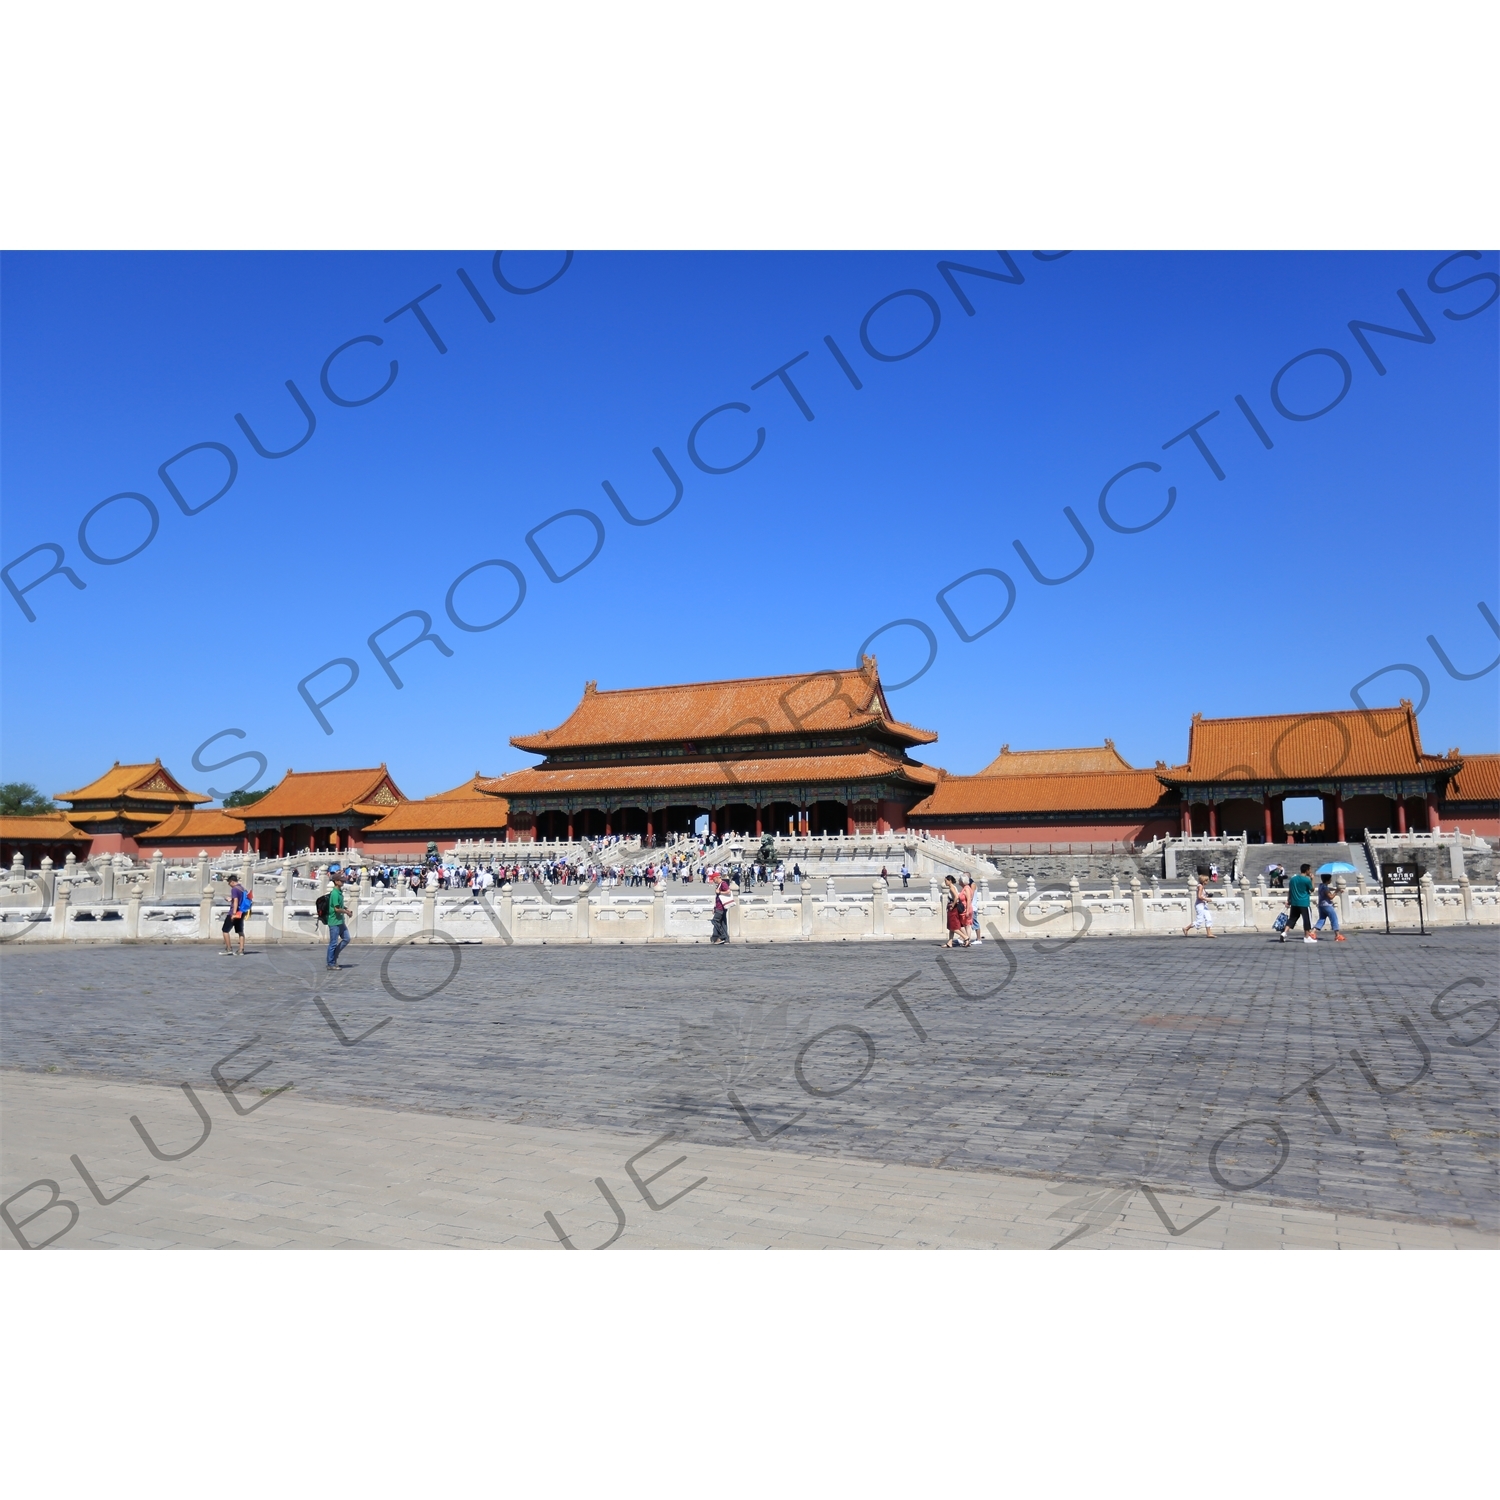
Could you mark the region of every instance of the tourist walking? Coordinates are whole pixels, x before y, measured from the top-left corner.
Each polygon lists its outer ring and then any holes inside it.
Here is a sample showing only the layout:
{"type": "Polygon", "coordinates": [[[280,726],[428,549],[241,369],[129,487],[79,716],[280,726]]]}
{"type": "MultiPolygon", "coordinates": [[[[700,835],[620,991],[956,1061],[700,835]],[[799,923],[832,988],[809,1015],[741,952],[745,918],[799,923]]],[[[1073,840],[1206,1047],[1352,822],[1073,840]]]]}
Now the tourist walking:
{"type": "Polygon", "coordinates": [[[1197,871],[1197,881],[1193,909],[1193,921],[1182,930],[1185,936],[1198,929],[1202,928],[1210,939],[1215,937],[1212,927],[1213,915],[1208,900],[1207,880],[1212,877],[1210,870],[1200,866],[1197,871]]]}
{"type": "Polygon", "coordinates": [[[908,866],[903,862],[900,873],[903,889],[907,889],[909,880],[910,872],[908,866]]]}
{"type": "Polygon", "coordinates": [[[225,956],[233,956],[232,934],[237,935],[239,940],[238,956],[244,956],[245,948],[244,923],[253,902],[247,891],[240,884],[238,876],[231,876],[229,888],[229,909],[222,926],[225,956]]]}
{"type": "Polygon", "coordinates": [[[968,946],[963,896],[955,878],[951,874],[945,877],[946,919],[948,939],[944,947],[968,946]]]}
{"type": "Polygon", "coordinates": [[[982,946],[983,940],[980,929],[980,921],[977,905],[977,887],[972,876],[967,876],[964,883],[965,913],[968,920],[968,928],[971,934],[971,943],[982,946]]]}
{"type": "Polygon", "coordinates": [[[713,912],[713,923],[711,944],[728,944],[727,913],[735,901],[727,875],[723,875],[718,882],[713,912]]]}
{"type": "Polygon", "coordinates": [[[327,922],[329,933],[326,967],[331,970],[339,967],[338,958],[350,940],[346,923],[346,910],[343,889],[343,874],[337,873],[331,877],[332,883],[327,896],[327,922]]]}
{"type": "Polygon", "coordinates": [[[1331,874],[1325,873],[1321,877],[1317,892],[1317,905],[1319,914],[1316,926],[1316,932],[1322,932],[1325,921],[1330,922],[1335,942],[1343,942],[1347,940],[1341,930],[1341,923],[1336,904],[1336,893],[1333,887],[1331,874]]]}
{"type": "Polygon", "coordinates": [[[1297,875],[1292,876],[1288,886],[1288,918],[1285,928],[1278,938],[1278,942],[1285,942],[1288,935],[1293,932],[1298,921],[1302,921],[1305,934],[1303,939],[1304,943],[1316,943],[1317,939],[1313,931],[1309,908],[1313,891],[1313,884],[1309,873],[1311,868],[1310,864],[1303,863],[1297,875]]]}

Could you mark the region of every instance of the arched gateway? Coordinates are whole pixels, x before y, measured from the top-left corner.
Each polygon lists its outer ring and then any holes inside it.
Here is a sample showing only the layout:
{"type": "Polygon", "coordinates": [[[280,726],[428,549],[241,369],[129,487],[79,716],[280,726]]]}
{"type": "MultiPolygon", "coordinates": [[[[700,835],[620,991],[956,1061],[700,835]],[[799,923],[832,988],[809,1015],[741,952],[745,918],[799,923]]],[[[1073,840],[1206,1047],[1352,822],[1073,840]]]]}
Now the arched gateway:
{"type": "Polygon", "coordinates": [[[858,669],[602,692],[590,681],[573,713],[558,728],[510,740],[517,747],[546,757],[541,765],[487,782],[484,789],[507,798],[510,810],[509,839],[635,834],[660,844],[706,816],[712,833],[859,833],[905,828],[907,809],[930,793],[940,775],[908,757],[909,747],[935,742],[937,734],[896,721],[886,702],[874,657],[866,657],[858,669]]]}

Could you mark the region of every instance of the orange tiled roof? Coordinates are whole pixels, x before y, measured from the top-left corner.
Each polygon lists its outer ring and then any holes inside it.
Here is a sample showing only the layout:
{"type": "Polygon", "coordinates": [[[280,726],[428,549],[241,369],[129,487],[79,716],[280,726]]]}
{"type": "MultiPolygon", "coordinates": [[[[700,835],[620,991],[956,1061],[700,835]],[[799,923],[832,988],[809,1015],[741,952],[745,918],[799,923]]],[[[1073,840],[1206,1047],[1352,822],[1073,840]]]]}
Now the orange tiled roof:
{"type": "Polygon", "coordinates": [[[479,795],[462,799],[447,793],[424,799],[406,802],[366,829],[364,834],[470,831],[490,833],[504,830],[508,823],[509,802],[501,797],[479,795]]]}
{"type": "Polygon", "coordinates": [[[130,797],[134,799],[176,802],[189,801],[199,803],[211,801],[209,796],[188,791],[167,771],[159,758],[151,763],[122,765],[118,762],[95,781],[77,790],[55,793],[57,800],[83,801],[130,797]]]}
{"type": "Polygon", "coordinates": [[[1187,765],[1161,769],[1160,775],[1168,784],[1326,780],[1332,778],[1385,778],[1425,775],[1459,764],[1456,757],[1427,755],[1422,751],[1417,719],[1408,700],[1399,707],[1217,719],[1193,715],[1187,765]]]}
{"type": "Polygon", "coordinates": [[[910,816],[987,815],[1141,811],[1155,807],[1166,794],[1154,771],[1130,771],[1100,773],[1048,773],[1026,776],[950,776],[940,781],[928,797],[910,809],[910,816]]]}
{"type": "Polygon", "coordinates": [[[1008,744],[1002,745],[999,756],[977,774],[983,776],[1022,775],[1069,773],[1108,773],[1134,769],[1118,753],[1112,740],[1106,739],[1102,747],[1084,747],[1067,749],[1011,751],[1008,744]]]}
{"type": "Polygon", "coordinates": [[[1449,804],[1469,802],[1489,802],[1500,801],[1500,754],[1489,753],[1464,756],[1462,769],[1450,784],[1444,801],[1449,804]]]}
{"type": "Polygon", "coordinates": [[[862,668],[723,681],[601,691],[590,681],[573,713],[557,728],[510,739],[518,748],[539,753],[590,746],[678,742],[764,735],[877,728],[906,743],[932,743],[938,735],[894,719],[886,702],[874,658],[866,657],[862,668]]]}
{"type": "Polygon", "coordinates": [[[382,815],[406,800],[383,765],[377,768],[301,773],[291,771],[262,798],[240,810],[243,817],[254,820],[269,819],[285,820],[337,814],[356,810],[382,815]]]}
{"type": "Polygon", "coordinates": [[[844,754],[711,760],[623,765],[587,765],[521,769],[487,784],[497,792],[515,795],[576,795],[580,793],[644,791],[661,788],[699,789],[720,792],[736,786],[751,788],[789,784],[840,783],[897,776],[913,781],[935,783],[939,778],[927,767],[893,759],[874,750],[844,754]]]}
{"type": "Polygon", "coordinates": [[[243,838],[244,824],[236,809],[210,808],[174,812],[160,822],[136,835],[139,842],[166,839],[197,839],[218,841],[243,838]]]}
{"type": "Polygon", "coordinates": [[[56,811],[38,814],[0,814],[0,837],[7,841],[32,840],[63,841],[74,840],[88,843],[92,835],[76,827],[65,814],[56,811]]]}
{"type": "Polygon", "coordinates": [[[453,788],[444,792],[433,794],[426,801],[447,799],[466,800],[485,795],[481,788],[493,779],[477,771],[473,777],[453,788]]]}

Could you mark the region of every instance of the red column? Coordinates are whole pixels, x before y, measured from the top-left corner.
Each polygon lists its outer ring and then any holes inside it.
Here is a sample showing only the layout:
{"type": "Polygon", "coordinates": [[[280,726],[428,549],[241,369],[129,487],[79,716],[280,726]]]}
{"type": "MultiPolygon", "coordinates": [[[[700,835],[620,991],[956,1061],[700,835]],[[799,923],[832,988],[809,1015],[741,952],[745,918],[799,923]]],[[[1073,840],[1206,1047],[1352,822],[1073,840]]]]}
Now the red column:
{"type": "Polygon", "coordinates": [[[567,824],[567,839],[571,842],[574,838],[574,826],[571,813],[569,813],[567,824]]]}
{"type": "Polygon", "coordinates": [[[717,835],[717,809],[710,808],[709,811],[709,835],[717,835]]]}
{"type": "Polygon", "coordinates": [[[277,829],[277,858],[284,857],[286,853],[284,829],[277,829]]]}
{"type": "Polygon", "coordinates": [[[1439,817],[1437,800],[1430,792],[1426,797],[1427,821],[1429,831],[1436,831],[1439,825],[1439,817]]]}
{"type": "Polygon", "coordinates": [[[1336,831],[1337,842],[1346,843],[1346,835],[1344,809],[1341,795],[1337,795],[1334,800],[1336,831]]]}
{"type": "Polygon", "coordinates": [[[847,836],[854,836],[856,832],[856,825],[854,816],[852,810],[846,807],[846,830],[847,836]]]}
{"type": "Polygon", "coordinates": [[[1396,801],[1397,821],[1397,832],[1405,834],[1407,831],[1406,812],[1404,798],[1398,797],[1396,801]]]}
{"type": "Polygon", "coordinates": [[[1265,843],[1270,844],[1274,842],[1274,819],[1271,798],[1267,795],[1263,800],[1264,822],[1265,843]]]}
{"type": "Polygon", "coordinates": [[[1208,808],[1208,832],[1210,837],[1217,837],[1218,833],[1217,820],[1217,805],[1210,800],[1208,808]]]}
{"type": "Polygon", "coordinates": [[[604,833],[606,837],[610,836],[612,831],[610,814],[607,811],[605,821],[605,826],[604,833]]]}
{"type": "Polygon", "coordinates": [[[1181,834],[1183,838],[1190,837],[1192,832],[1191,819],[1191,805],[1184,800],[1181,810],[1181,834]]]}
{"type": "Polygon", "coordinates": [[[654,835],[652,811],[648,809],[646,815],[645,835],[647,847],[653,846],[654,835]]]}
{"type": "Polygon", "coordinates": [[[758,806],[755,810],[755,833],[758,838],[763,833],[762,816],[764,809],[758,806]]]}

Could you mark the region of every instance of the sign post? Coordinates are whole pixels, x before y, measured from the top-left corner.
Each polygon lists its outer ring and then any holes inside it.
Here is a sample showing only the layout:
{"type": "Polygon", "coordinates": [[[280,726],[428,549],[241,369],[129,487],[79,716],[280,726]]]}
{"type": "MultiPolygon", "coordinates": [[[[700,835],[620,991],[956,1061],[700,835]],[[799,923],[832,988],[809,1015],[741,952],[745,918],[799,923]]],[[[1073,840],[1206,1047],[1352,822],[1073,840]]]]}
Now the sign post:
{"type": "Polygon", "coordinates": [[[1421,933],[1425,936],[1425,916],[1423,912],[1420,883],[1422,872],[1420,866],[1413,862],[1381,863],[1380,869],[1386,921],[1386,933],[1390,934],[1389,917],[1389,894],[1391,890],[1414,890],[1417,897],[1421,933]]]}

